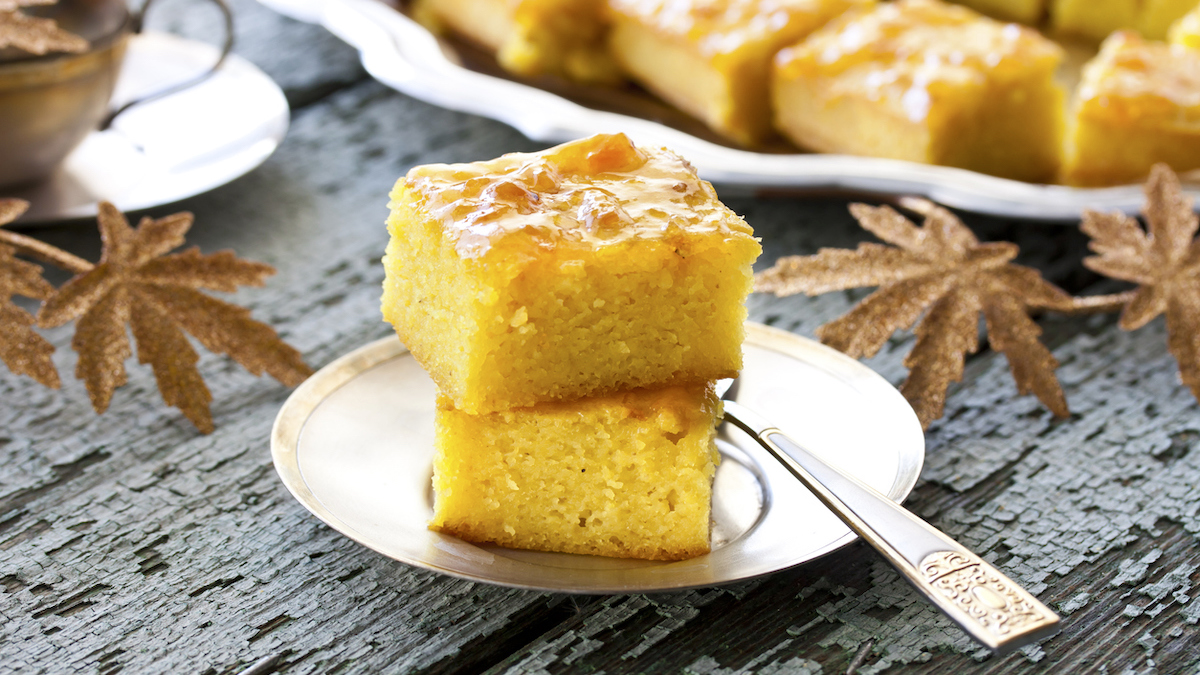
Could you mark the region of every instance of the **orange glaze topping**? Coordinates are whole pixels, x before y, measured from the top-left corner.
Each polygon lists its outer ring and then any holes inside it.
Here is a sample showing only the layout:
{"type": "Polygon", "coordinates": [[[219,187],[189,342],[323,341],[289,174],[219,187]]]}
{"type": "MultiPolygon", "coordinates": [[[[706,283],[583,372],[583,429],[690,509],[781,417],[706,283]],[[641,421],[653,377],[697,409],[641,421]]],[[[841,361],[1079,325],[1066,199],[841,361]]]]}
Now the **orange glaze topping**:
{"type": "Polygon", "coordinates": [[[446,235],[454,239],[457,253],[464,258],[478,258],[510,241],[520,245],[533,241],[539,249],[592,248],[636,240],[677,240],[690,234],[732,233],[753,234],[749,226],[719,201],[710,183],[699,179],[692,165],[669,150],[638,149],[624,134],[599,135],[530,154],[512,153],[490,161],[451,165],[439,164],[414,167],[405,178],[405,192],[415,205],[441,221],[446,235]]]}
{"type": "Polygon", "coordinates": [[[1200,52],[1181,46],[1142,40],[1135,32],[1120,31],[1114,33],[1103,43],[1100,53],[1085,69],[1078,95],[1081,112],[1090,116],[1103,117],[1127,122],[1140,119],[1157,118],[1171,124],[1200,127],[1200,52]]]}
{"type": "Polygon", "coordinates": [[[1023,78],[1031,69],[1052,73],[1063,57],[1062,49],[1030,28],[994,21],[968,9],[930,0],[902,0],[881,5],[870,11],[851,11],[819,30],[799,45],[781,51],[775,60],[780,76],[787,78],[837,78],[830,95],[851,94],[897,104],[907,118],[916,123],[926,118],[937,95],[941,92],[981,86],[988,81],[1023,78]]]}

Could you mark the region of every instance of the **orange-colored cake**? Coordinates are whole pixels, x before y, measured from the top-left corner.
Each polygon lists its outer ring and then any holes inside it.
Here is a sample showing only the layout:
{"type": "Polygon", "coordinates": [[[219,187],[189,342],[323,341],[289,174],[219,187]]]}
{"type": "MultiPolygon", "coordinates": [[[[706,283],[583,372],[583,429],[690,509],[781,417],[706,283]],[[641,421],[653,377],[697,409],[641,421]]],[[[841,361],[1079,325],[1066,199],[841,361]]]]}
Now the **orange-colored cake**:
{"type": "Polygon", "coordinates": [[[439,399],[434,474],[435,503],[430,528],[468,541],[537,550],[674,561],[709,552],[711,487],[718,455],[714,444],[715,426],[721,417],[720,404],[709,384],[649,390],[641,389],[610,395],[480,415],[461,413],[446,397],[439,399]]]}
{"type": "Polygon", "coordinates": [[[781,47],[795,42],[852,6],[872,5],[873,0],[730,0],[721,3],[710,0],[609,0],[613,18],[611,43],[614,56],[631,77],[660,97],[701,120],[718,133],[746,146],[760,143],[772,133],[769,105],[769,78],[771,59],[781,47]]]}
{"type": "Polygon", "coordinates": [[[382,311],[405,344],[459,410],[476,414],[639,387],[702,382],[733,376],[740,370],[746,297],[752,286],[751,265],[761,249],[749,226],[719,201],[713,189],[685,160],[665,149],[638,148],[620,134],[591,137],[534,154],[512,154],[487,162],[416,167],[397,183],[392,198],[382,311]]]}
{"type": "Polygon", "coordinates": [[[852,10],[776,57],[773,87],[776,126],[797,144],[817,151],[882,157],[959,167],[1015,179],[1038,182],[1053,180],[1058,169],[1062,134],[1064,94],[1053,75],[1064,55],[1061,48],[1032,29],[993,21],[967,8],[930,0],[902,0],[867,10],[852,10]]]}
{"type": "Polygon", "coordinates": [[[1114,34],[1103,43],[1100,53],[1085,67],[1074,105],[1063,176],[1065,183],[1083,186],[1102,186],[1141,181],[1157,161],[1167,163],[1177,172],[1200,168],[1200,51],[1180,46],[1142,40],[1136,33],[1123,31],[1114,34]]]}

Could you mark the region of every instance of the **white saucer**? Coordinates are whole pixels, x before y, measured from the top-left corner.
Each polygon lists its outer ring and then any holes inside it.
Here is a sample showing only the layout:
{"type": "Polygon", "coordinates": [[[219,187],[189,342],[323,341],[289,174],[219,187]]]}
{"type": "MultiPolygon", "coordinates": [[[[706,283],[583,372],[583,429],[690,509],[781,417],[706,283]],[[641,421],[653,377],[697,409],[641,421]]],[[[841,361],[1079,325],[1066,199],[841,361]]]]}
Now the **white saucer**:
{"type": "MultiPolygon", "coordinates": [[[[713,552],[694,559],[670,563],[512,550],[476,545],[425,529],[432,512],[431,475],[435,386],[397,339],[387,338],[365,346],[326,366],[297,389],[279,412],[272,434],[272,452],[277,471],[292,494],[318,518],[355,541],[402,562],[460,578],[518,588],[588,594],[660,591],[722,584],[766,574],[806,562],[852,542],[856,537],[773,459],[740,432],[725,425],[720,443],[723,457],[715,482],[713,514],[713,552]]],[[[924,457],[924,435],[908,403],[888,382],[858,362],[815,342],[754,323],[747,324],[746,361],[738,389],[738,401],[765,415],[799,442],[899,502],[906,497],[917,480],[924,457]]]]}
{"type": "MultiPolygon", "coordinates": [[[[99,200],[108,200],[124,211],[134,211],[170,203],[216,188],[254,169],[273,153],[289,127],[289,107],[281,90],[266,74],[244,59],[232,54],[217,73],[198,85],[166,97],[135,106],[117,118],[109,130],[92,132],[48,180],[31,187],[0,193],[3,197],[17,197],[31,202],[31,209],[18,221],[21,225],[95,216],[99,200]]],[[[211,45],[162,33],[148,32],[131,38],[112,102],[113,108],[202,74],[218,59],[219,51],[211,45]]]]}

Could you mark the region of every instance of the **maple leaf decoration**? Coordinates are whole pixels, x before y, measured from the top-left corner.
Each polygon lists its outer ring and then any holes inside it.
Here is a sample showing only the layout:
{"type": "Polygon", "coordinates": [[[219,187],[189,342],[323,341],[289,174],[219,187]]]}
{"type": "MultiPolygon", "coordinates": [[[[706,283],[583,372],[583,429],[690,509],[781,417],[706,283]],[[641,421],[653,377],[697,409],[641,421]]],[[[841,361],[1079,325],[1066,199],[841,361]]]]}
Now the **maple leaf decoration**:
{"type": "Polygon", "coordinates": [[[111,203],[100,203],[99,224],[103,245],[102,261],[93,268],[71,279],[46,300],[36,318],[42,327],[57,326],[78,318],[72,346],[79,355],[75,376],[84,381],[95,410],[100,414],[108,408],[113,391],[127,381],[124,363],[131,353],[126,324],[133,332],[139,362],[152,366],[165,403],[178,408],[205,434],[214,430],[210,407],[212,396],[196,368],[199,357],[184,333],[189,333],[210,351],[224,353],[256,375],[266,372],[285,385],[296,386],[312,373],[297,351],[282,341],[271,327],[251,319],[249,311],[202,293],[197,289],[231,292],[243,285],[258,286],[275,271],[270,265],[238,259],[230,250],[202,256],[196,248],[165,255],[184,243],[184,236],[194,220],[188,212],[157,219],[144,218],[135,230],[111,203]]]}
{"type": "Polygon", "coordinates": [[[1144,231],[1136,219],[1120,213],[1085,212],[1081,229],[1092,238],[1089,246],[1097,255],[1086,258],[1083,265],[1110,278],[1135,282],[1139,285],[1120,316],[1119,325],[1123,330],[1135,330],[1165,312],[1168,337],[1168,348],[1178,363],[1182,381],[1200,400],[1200,239],[1195,238],[1200,222],[1193,208],[1192,200],[1183,194],[1178,177],[1163,163],[1154,166],[1144,189],[1147,200],[1143,213],[1148,227],[1144,231]]]}
{"type": "Polygon", "coordinates": [[[901,205],[926,217],[919,227],[891,208],[852,204],[849,208],[862,227],[893,246],[862,242],[856,250],[822,249],[815,255],[785,257],[756,277],[756,290],[783,296],[802,292],[811,295],[866,286],[880,287],[846,314],[816,331],[821,341],[858,359],[876,354],[893,332],[916,325],[916,343],[904,362],[911,372],[901,388],[925,428],[943,414],[947,386],[962,378],[965,355],[979,350],[979,315],[983,314],[991,347],[1005,354],[1020,393],[1033,393],[1060,418],[1069,414],[1065,398],[1054,371],[1058,363],[1038,338],[1042,331],[1029,315],[1029,309],[1069,304],[1070,295],[1042,278],[1037,270],[1012,263],[1019,247],[1007,242],[981,243],[954,214],[926,200],[908,198],[901,205]]]}
{"type": "Polygon", "coordinates": [[[83,53],[89,48],[89,42],[83,38],[60,28],[54,20],[27,16],[18,10],[23,7],[55,4],[57,0],[0,0],[0,49],[12,47],[34,55],[43,55],[54,52],[83,53]]]}
{"type": "MultiPolygon", "coordinates": [[[[12,372],[27,375],[47,387],[56,388],[60,386],[59,375],[51,359],[55,347],[33,330],[34,316],[12,302],[11,298],[16,295],[40,300],[50,295],[54,289],[41,275],[42,267],[14,258],[16,250],[10,246],[0,243],[0,358],[12,372]]],[[[12,222],[29,208],[28,202],[14,199],[0,199],[0,226],[12,222]]]]}

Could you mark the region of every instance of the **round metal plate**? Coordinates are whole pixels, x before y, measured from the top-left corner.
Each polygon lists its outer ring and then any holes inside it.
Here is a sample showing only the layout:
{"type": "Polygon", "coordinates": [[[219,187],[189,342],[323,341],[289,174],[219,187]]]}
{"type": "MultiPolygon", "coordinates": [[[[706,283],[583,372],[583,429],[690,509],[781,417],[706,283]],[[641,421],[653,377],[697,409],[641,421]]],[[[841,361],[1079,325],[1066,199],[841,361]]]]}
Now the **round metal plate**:
{"type": "MultiPolygon", "coordinates": [[[[174,202],[216,188],[254,169],[273,153],[288,130],[290,113],[286,98],[277,85],[251,62],[232,54],[211,78],[183,91],[135,106],[118,117],[107,131],[93,131],[49,178],[33,186],[0,194],[29,201],[32,208],[17,222],[22,225],[96,216],[98,201],[108,200],[124,211],[134,211],[174,202]]],[[[167,34],[150,32],[132,37],[111,102],[113,108],[193,78],[209,69],[220,54],[212,45],[167,34]]]]}
{"type": "MultiPolygon", "coordinates": [[[[852,542],[856,537],[773,459],[732,425],[724,425],[719,443],[723,456],[714,484],[712,553],[686,561],[656,562],[513,550],[473,544],[425,529],[432,512],[431,486],[435,385],[396,338],[387,338],[365,346],[328,365],[295,390],[278,415],[272,434],[272,452],[277,471],[292,494],[318,518],[350,538],[396,560],[460,578],[518,588],[588,594],[662,591],[727,583],[770,573],[809,561],[852,542]]],[[[898,502],[905,498],[917,480],[924,458],[924,435],[910,406],[890,384],[862,364],[816,342],[758,324],[748,323],[744,365],[736,400],[768,418],[797,441],[898,502]]]]}

